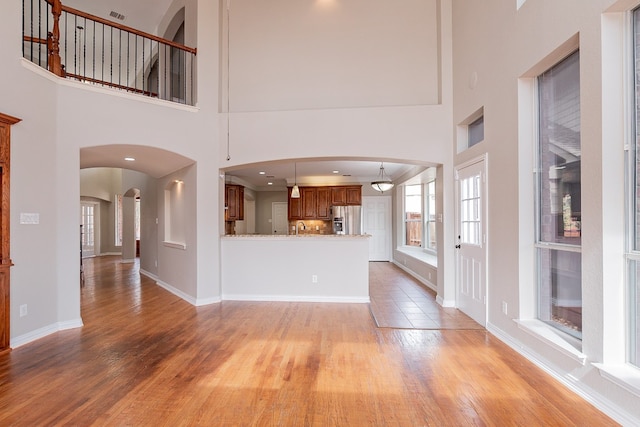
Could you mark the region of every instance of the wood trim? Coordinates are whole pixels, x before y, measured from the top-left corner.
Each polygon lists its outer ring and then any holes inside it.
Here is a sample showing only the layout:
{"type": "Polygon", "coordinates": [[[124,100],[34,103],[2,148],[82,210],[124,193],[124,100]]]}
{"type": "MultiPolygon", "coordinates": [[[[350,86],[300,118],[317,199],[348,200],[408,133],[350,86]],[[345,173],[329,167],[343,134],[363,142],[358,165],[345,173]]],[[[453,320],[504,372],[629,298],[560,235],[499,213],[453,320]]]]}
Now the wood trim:
{"type": "MultiPolygon", "coordinates": [[[[112,21],[66,6],[62,5],[62,11],[69,13],[106,25],[144,37],[196,55],[197,53],[197,48],[193,48],[150,34],[116,22],[112,21]]],[[[53,4],[55,0],[46,0],[49,4],[53,4]]]]}
{"type": "Polygon", "coordinates": [[[23,41],[39,44],[47,44],[49,40],[45,39],[24,35],[23,37],[23,41]]]}
{"type": "Polygon", "coordinates": [[[150,97],[158,97],[157,93],[152,92],[127,86],[109,82],[102,80],[92,78],[70,73],[66,73],[65,75],[67,78],[71,78],[76,79],[81,81],[85,81],[111,87],[114,88],[126,90],[129,92],[143,94],[150,97]]]}
{"type": "Polygon", "coordinates": [[[17,118],[1,113],[0,114],[0,123],[8,124],[9,125],[13,125],[21,121],[22,119],[17,118]]]}
{"type": "Polygon", "coordinates": [[[10,268],[13,264],[10,258],[10,134],[11,126],[22,120],[15,117],[0,113],[0,353],[10,351],[10,268]]]}

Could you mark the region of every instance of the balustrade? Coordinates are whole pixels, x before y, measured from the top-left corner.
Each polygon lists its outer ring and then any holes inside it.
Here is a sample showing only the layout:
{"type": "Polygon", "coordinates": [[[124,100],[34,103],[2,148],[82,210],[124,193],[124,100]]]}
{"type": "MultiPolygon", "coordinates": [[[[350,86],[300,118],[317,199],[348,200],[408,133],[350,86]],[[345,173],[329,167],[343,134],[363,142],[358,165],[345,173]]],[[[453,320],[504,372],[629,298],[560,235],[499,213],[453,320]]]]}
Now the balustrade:
{"type": "Polygon", "coordinates": [[[196,49],[111,21],[62,5],[61,0],[23,0],[23,57],[59,76],[98,85],[191,105],[195,105],[195,65],[196,49]]]}

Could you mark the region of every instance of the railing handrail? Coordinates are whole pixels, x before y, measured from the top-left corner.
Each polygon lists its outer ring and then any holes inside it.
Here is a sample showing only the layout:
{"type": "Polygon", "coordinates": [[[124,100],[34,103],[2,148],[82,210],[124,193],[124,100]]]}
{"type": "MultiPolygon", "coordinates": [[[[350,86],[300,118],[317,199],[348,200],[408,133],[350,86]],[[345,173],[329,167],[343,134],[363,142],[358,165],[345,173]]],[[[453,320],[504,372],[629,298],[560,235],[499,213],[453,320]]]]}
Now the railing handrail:
{"type": "MultiPolygon", "coordinates": [[[[146,32],[112,21],[72,8],[68,6],[62,5],[62,11],[88,19],[92,20],[105,25],[109,26],[156,41],[170,46],[193,54],[197,54],[197,48],[192,48],[170,40],[162,38],[146,32]]],[[[46,0],[49,4],[53,5],[56,0],[46,0]]]]}

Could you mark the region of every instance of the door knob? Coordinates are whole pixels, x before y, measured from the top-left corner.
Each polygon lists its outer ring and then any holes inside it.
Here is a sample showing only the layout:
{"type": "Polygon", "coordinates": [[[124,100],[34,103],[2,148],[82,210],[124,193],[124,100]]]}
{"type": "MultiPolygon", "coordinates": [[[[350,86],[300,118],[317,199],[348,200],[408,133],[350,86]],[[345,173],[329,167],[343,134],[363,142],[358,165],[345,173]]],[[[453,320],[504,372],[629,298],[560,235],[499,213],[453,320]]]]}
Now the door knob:
{"type": "Polygon", "coordinates": [[[455,245],[455,247],[456,249],[460,249],[461,247],[461,245],[459,244],[457,245],[455,245]]]}

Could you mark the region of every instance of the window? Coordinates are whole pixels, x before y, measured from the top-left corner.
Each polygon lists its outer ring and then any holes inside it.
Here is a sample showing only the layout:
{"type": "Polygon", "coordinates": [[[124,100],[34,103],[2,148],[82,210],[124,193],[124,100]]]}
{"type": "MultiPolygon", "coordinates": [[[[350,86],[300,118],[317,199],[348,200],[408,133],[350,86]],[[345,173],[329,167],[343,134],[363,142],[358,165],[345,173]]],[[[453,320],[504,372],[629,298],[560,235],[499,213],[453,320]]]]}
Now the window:
{"type": "Polygon", "coordinates": [[[436,204],[435,181],[432,181],[427,183],[425,189],[426,189],[425,193],[426,209],[427,214],[425,220],[425,233],[426,249],[437,251],[436,224],[436,204]]]}
{"type": "Polygon", "coordinates": [[[581,220],[581,162],[579,52],[575,52],[537,78],[538,92],[538,131],[536,195],[536,238],[537,258],[538,314],[539,319],[577,338],[582,337],[581,220]]]}
{"type": "Polygon", "coordinates": [[[468,129],[468,147],[471,147],[475,145],[484,140],[484,117],[482,116],[469,124],[468,129]]]}
{"type": "Polygon", "coordinates": [[[422,247],[422,237],[423,233],[422,216],[423,207],[422,206],[422,184],[417,184],[413,185],[404,185],[404,195],[405,245],[409,246],[422,247]]]}
{"type": "Polygon", "coordinates": [[[640,309],[640,248],[640,157],[638,153],[640,149],[640,66],[640,39],[640,9],[635,9],[633,15],[634,81],[635,103],[635,116],[632,121],[634,125],[635,142],[630,147],[627,157],[627,163],[628,177],[627,190],[629,201],[629,207],[627,225],[628,230],[627,249],[628,282],[629,290],[629,349],[628,359],[630,363],[640,367],[640,309]]]}

